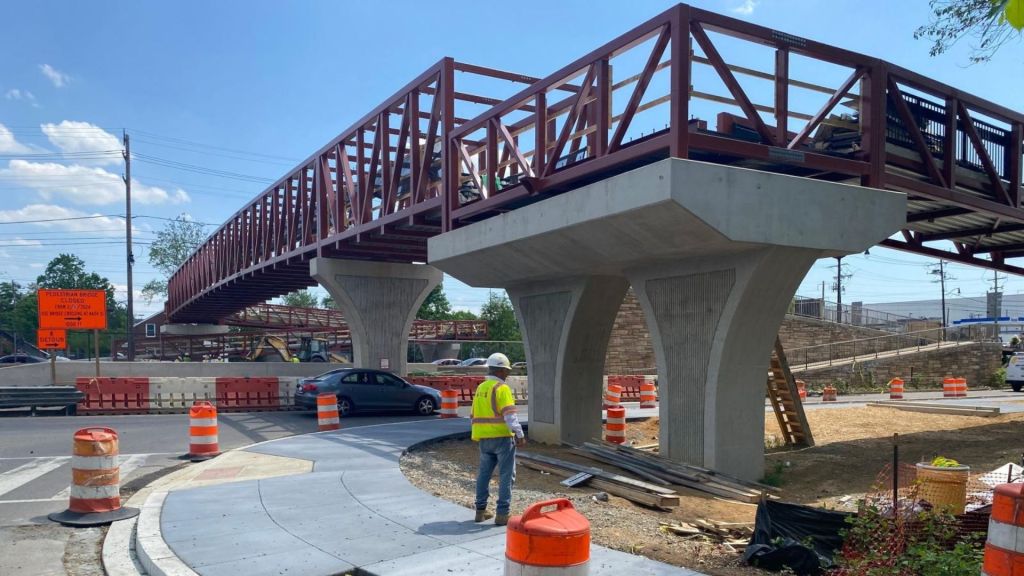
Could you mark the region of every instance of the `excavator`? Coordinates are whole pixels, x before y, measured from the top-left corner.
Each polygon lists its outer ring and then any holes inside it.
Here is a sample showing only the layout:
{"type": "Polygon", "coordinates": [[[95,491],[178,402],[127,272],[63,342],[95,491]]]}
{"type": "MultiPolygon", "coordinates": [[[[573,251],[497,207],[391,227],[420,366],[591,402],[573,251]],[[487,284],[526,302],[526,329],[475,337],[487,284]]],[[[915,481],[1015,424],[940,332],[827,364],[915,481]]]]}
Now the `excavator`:
{"type": "Polygon", "coordinates": [[[264,335],[247,358],[248,361],[259,362],[293,362],[295,357],[300,362],[334,362],[343,363],[348,361],[342,356],[329,351],[327,340],[322,338],[302,337],[298,352],[293,354],[286,341],[282,337],[271,335],[264,335]]]}

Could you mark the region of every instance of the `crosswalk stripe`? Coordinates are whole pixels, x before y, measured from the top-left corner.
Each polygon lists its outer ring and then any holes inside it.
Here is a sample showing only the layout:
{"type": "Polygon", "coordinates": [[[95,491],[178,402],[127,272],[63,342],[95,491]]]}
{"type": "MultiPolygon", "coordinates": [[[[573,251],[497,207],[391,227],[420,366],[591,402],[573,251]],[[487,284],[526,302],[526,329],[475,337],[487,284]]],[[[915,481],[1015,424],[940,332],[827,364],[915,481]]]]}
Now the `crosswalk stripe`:
{"type": "MultiPolygon", "coordinates": [[[[132,455],[118,455],[118,461],[120,481],[123,484],[128,475],[136,469],[145,463],[148,456],[147,454],[136,454],[132,455]]],[[[54,496],[51,500],[62,500],[70,498],[70,485],[54,496]]]]}
{"type": "Polygon", "coordinates": [[[60,467],[69,461],[71,457],[56,457],[54,458],[41,458],[33,460],[23,465],[13,469],[0,475],[0,496],[12,491],[19,487],[32,481],[60,467]]]}

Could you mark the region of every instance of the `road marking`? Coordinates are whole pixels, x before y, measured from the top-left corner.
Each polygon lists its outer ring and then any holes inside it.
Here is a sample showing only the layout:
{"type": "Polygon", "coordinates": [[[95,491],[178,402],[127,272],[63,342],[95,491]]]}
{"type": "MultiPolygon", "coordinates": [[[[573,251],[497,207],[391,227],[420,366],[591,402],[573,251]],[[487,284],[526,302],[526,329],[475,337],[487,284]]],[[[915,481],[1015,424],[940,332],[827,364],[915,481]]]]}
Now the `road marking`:
{"type": "Polygon", "coordinates": [[[23,465],[13,469],[0,475],[0,496],[14,490],[23,485],[33,481],[41,476],[58,468],[69,461],[71,457],[56,457],[54,458],[38,458],[23,465]]]}

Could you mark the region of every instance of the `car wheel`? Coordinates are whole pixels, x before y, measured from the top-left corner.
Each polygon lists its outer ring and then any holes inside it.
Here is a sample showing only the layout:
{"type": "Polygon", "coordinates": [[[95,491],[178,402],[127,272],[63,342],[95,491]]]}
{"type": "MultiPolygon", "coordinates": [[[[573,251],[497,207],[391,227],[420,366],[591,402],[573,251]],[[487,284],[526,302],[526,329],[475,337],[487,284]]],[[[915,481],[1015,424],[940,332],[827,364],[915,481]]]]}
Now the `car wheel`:
{"type": "Polygon", "coordinates": [[[1014,392],[1020,392],[1022,388],[1023,385],[1024,387],[1024,382],[1020,381],[1011,381],[1009,383],[1011,387],[1014,392]]]}
{"type": "Polygon", "coordinates": [[[433,398],[425,396],[417,400],[415,407],[415,411],[420,415],[428,416],[434,413],[436,409],[436,404],[433,398]]]}
{"type": "Polygon", "coordinates": [[[351,400],[346,397],[339,397],[337,401],[338,412],[340,417],[346,417],[350,415],[354,408],[351,400]]]}

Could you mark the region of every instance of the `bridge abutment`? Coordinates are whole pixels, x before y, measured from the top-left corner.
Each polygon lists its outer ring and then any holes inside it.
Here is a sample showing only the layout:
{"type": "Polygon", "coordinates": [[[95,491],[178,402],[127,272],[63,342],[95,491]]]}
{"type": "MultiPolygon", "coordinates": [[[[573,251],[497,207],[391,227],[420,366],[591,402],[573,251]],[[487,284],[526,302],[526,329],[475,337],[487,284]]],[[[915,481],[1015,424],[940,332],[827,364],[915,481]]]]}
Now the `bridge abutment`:
{"type": "Polygon", "coordinates": [[[405,374],[408,349],[408,336],[419,307],[430,292],[442,279],[441,271],[431,266],[421,265],[321,258],[310,260],[310,275],[329,292],[342,311],[351,331],[354,366],[364,368],[385,368],[399,374],[405,374]]]}
{"type": "Polygon", "coordinates": [[[705,466],[751,480],[763,475],[764,398],[770,348],[787,306],[803,276],[816,258],[863,251],[905,225],[906,196],[899,193],[679,159],[666,159],[429,239],[429,262],[469,285],[507,288],[517,311],[528,349],[531,437],[546,442],[582,442],[600,434],[600,378],[609,332],[627,284],[631,282],[645,312],[657,358],[661,399],[661,451],[673,459],[705,466]]]}

